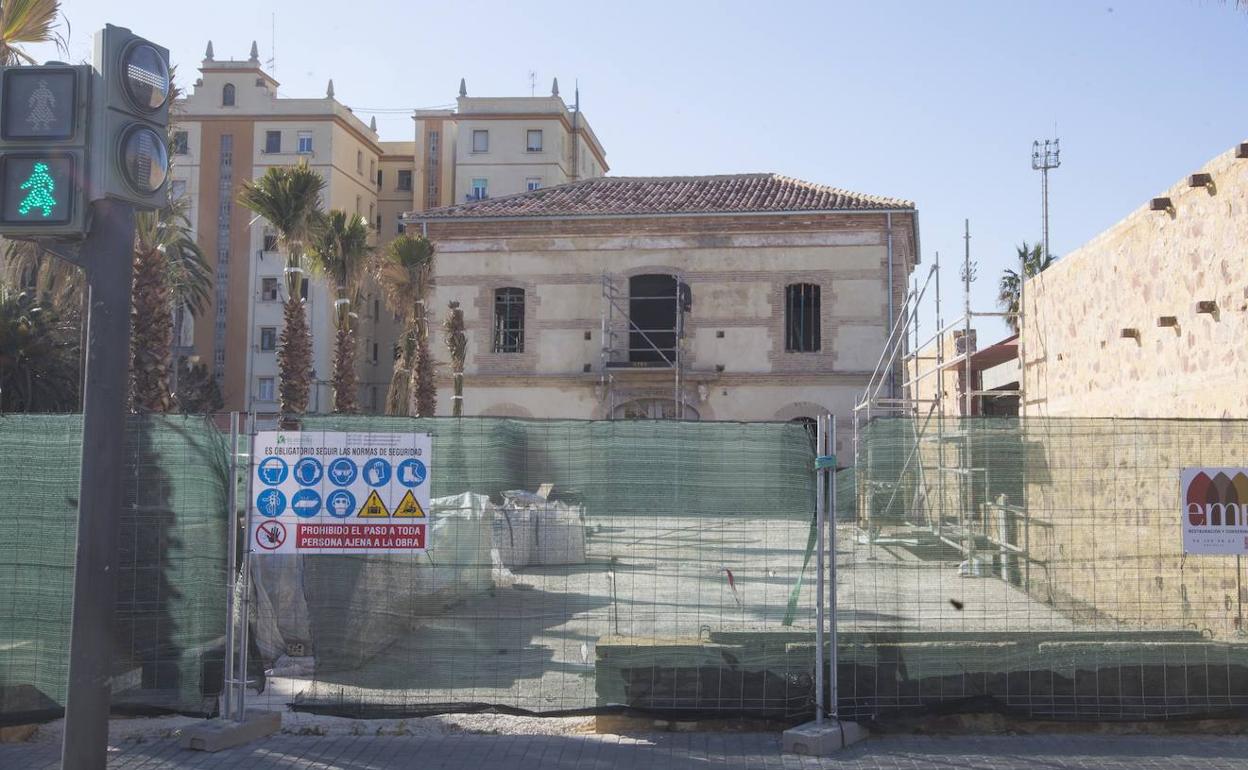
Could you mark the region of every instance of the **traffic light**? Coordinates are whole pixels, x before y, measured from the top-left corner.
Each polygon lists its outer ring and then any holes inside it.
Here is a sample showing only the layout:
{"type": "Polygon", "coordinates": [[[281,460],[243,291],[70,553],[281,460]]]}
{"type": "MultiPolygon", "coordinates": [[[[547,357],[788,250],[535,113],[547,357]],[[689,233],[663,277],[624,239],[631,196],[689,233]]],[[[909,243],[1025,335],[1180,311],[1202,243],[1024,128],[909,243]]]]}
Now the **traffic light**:
{"type": "Polygon", "coordinates": [[[167,142],[171,88],[168,50],[133,34],[128,29],[107,25],[95,38],[95,68],[98,74],[98,87],[93,102],[90,153],[90,200],[111,198],[129,202],[139,209],[162,209],[168,201],[169,156],[167,142]]]}
{"type": "Polygon", "coordinates": [[[70,66],[58,64],[43,66],[0,67],[0,233],[13,236],[36,236],[81,235],[86,231],[88,126],[94,71],[89,65],[70,66]]]}

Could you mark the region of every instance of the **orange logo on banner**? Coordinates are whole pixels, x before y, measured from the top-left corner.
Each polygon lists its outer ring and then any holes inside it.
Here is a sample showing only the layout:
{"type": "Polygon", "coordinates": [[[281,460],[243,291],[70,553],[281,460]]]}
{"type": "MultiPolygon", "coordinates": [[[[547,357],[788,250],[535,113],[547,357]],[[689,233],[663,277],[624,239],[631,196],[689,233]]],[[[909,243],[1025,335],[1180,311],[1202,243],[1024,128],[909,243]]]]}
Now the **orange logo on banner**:
{"type": "Polygon", "coordinates": [[[358,514],[358,517],[365,518],[389,518],[390,515],[376,490],[372,490],[366,501],[358,514]]]}
{"type": "Polygon", "coordinates": [[[414,496],[412,490],[408,490],[395,510],[393,516],[396,518],[421,518],[425,517],[425,513],[414,496]]]}

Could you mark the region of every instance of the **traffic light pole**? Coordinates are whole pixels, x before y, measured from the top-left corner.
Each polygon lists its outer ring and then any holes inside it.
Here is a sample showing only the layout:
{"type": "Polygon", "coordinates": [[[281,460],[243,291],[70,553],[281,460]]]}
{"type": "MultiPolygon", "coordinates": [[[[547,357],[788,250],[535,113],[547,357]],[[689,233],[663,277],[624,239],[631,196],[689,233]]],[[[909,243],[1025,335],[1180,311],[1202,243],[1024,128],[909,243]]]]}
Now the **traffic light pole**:
{"type": "Polygon", "coordinates": [[[95,203],[91,228],[78,254],[89,286],[88,333],[83,413],[83,434],[68,684],[62,757],[63,770],[101,770],[105,769],[112,679],[113,619],[117,596],[118,550],[120,514],[122,503],[126,416],[131,337],[130,306],[134,232],[134,209],[130,204],[106,199],[95,203]]]}

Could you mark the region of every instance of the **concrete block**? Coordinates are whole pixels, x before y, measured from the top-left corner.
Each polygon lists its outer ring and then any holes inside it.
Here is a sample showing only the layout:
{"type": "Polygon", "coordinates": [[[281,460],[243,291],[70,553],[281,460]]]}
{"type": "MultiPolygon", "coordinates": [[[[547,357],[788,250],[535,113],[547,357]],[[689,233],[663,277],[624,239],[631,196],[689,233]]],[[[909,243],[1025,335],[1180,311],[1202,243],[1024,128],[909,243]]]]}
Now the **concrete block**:
{"type": "Polygon", "coordinates": [[[828,720],[821,723],[809,722],[785,731],[782,735],[782,753],[821,757],[833,754],[868,737],[868,731],[857,723],[832,720],[828,720]]]}
{"type": "Polygon", "coordinates": [[[247,710],[242,723],[226,719],[214,719],[184,730],[181,737],[181,748],[210,752],[214,752],[246,744],[277,732],[281,729],[281,712],[260,710],[247,710]]]}

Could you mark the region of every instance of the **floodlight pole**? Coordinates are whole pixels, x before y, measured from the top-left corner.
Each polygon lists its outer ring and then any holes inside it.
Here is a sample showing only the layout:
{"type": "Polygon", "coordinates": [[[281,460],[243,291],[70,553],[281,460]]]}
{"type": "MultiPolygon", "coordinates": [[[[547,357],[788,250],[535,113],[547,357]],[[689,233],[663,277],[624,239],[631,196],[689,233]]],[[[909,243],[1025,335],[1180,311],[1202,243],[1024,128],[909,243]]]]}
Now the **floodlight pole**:
{"type": "Polygon", "coordinates": [[[825,417],[821,415],[816,418],[815,476],[816,480],[816,617],[815,645],[815,724],[822,724],[825,718],[826,706],[824,692],[825,642],[825,496],[824,485],[825,473],[820,460],[824,452],[825,440],[825,417]]]}
{"type": "Polygon", "coordinates": [[[95,203],[91,227],[80,251],[88,284],[87,347],[83,408],[83,431],[68,681],[62,754],[63,770],[105,770],[112,677],[112,642],[118,566],[118,547],[125,450],[126,405],[130,356],[130,302],[135,219],[132,205],[105,199],[95,203]]]}

